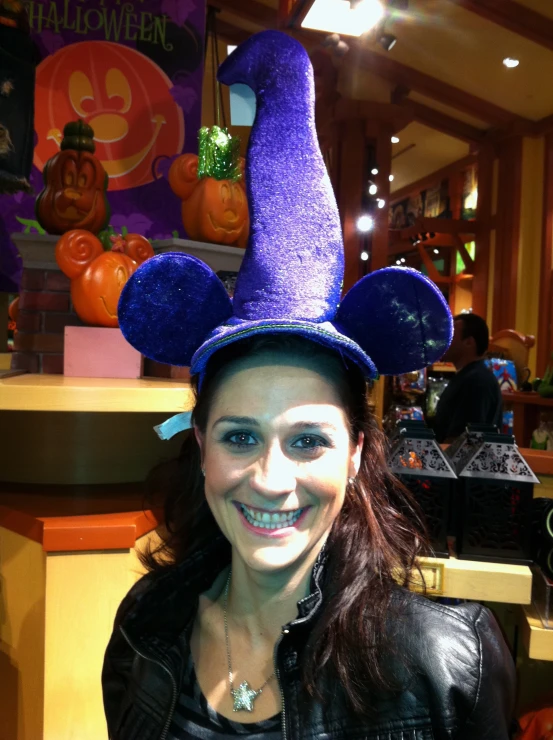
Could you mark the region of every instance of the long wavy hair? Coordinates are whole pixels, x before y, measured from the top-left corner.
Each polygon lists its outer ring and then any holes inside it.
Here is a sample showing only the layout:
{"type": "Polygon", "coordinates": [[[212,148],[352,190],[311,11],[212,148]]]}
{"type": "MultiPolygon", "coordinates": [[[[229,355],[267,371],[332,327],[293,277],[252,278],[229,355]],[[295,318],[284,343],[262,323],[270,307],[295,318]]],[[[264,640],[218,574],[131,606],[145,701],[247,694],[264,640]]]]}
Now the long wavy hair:
{"type": "MultiPolygon", "coordinates": [[[[367,383],[357,366],[347,365],[338,354],[316,343],[291,335],[271,335],[236,342],[218,351],[211,359],[200,389],[197,378],[191,379],[196,401],[193,413],[194,424],[205,433],[212,399],[235,361],[268,354],[287,354],[315,368],[333,384],[339,395],[348,420],[351,440],[356,444],[361,431],[364,436],[360,469],[354,482],[348,484],[343,506],[333,525],[326,547],[327,554],[323,605],[302,657],[303,686],[310,695],[323,700],[322,686],[333,686],[336,680],[342,685],[354,711],[363,714],[370,710],[372,691],[394,688],[382,660],[384,644],[388,644],[386,624],[390,614],[392,593],[397,586],[409,586],[414,573],[418,571],[417,558],[427,551],[427,541],[420,511],[410,493],[389,471],[386,460],[386,441],[369,407],[367,383]]],[[[205,498],[200,453],[194,434],[189,432],[177,459],[161,464],[153,470],[148,482],[151,494],[165,496],[165,531],[161,544],[141,556],[148,570],[162,571],[183,561],[221,534],[205,498]]]]}

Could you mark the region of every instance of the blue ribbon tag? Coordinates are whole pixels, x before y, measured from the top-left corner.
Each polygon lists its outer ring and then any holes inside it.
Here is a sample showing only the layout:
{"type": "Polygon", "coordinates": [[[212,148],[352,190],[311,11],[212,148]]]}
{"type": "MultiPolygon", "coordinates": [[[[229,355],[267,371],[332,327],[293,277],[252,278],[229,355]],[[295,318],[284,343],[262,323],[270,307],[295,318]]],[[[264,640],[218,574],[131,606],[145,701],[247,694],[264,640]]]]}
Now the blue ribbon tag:
{"type": "Polygon", "coordinates": [[[192,427],[192,421],[191,423],[192,413],[190,412],[183,412],[171,417],[161,424],[154,427],[154,429],[160,439],[165,441],[171,439],[177,434],[192,427]]]}

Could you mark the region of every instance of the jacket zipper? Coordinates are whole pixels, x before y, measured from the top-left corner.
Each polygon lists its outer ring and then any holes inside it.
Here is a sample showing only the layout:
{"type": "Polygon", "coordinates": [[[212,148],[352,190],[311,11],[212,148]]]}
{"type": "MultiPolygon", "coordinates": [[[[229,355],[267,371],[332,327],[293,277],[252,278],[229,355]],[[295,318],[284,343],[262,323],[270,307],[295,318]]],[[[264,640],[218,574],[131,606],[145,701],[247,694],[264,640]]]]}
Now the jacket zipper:
{"type": "Polygon", "coordinates": [[[170,707],[166,720],[159,738],[159,740],[166,740],[176,705],[177,697],[177,683],[171,671],[164,663],[146,655],[136,648],[127,635],[124,629],[120,626],[120,630],[125,639],[133,651],[142,658],[155,664],[162,668],[169,676],[172,684],[172,695],[170,707]]]}
{"type": "Polygon", "coordinates": [[[282,740],[287,740],[286,721],[286,712],[285,707],[284,694],[280,678],[280,672],[278,666],[278,649],[280,645],[282,640],[282,635],[278,640],[275,646],[274,653],[274,660],[275,672],[280,693],[281,697],[281,714],[282,736],[282,740]]]}

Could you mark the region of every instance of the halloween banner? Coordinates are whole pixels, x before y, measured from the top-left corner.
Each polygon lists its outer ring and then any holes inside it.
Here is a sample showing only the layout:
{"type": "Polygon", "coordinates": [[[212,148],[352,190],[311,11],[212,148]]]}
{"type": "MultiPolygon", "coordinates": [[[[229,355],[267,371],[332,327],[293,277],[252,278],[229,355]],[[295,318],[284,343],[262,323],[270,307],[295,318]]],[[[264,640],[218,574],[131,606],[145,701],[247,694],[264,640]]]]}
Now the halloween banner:
{"type": "MultiPolygon", "coordinates": [[[[95,156],[109,176],[108,199],[111,210],[110,224],[118,231],[124,228],[152,239],[184,236],[180,212],[181,204],[169,187],[168,174],[172,161],[182,153],[197,151],[197,131],[201,124],[201,101],[205,16],[205,0],[31,0],[25,3],[31,37],[37,49],[33,164],[30,181],[34,194],[23,192],[0,196],[0,291],[16,290],[21,271],[21,262],[10,236],[14,232],[41,230],[35,219],[35,200],[43,185],[42,173],[46,162],[60,150],[65,124],[80,119],[94,130],[95,156]]],[[[91,191],[88,195],[83,191],[96,180],[90,173],[72,173],[83,202],[93,209],[98,200],[91,191]]]]}

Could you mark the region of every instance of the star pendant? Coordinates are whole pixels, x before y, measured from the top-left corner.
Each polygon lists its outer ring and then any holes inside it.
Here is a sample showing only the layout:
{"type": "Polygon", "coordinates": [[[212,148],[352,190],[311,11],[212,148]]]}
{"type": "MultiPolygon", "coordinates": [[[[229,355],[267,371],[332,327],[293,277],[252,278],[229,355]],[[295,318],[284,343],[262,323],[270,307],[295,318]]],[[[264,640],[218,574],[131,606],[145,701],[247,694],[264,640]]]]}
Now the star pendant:
{"type": "Polygon", "coordinates": [[[238,689],[234,689],[232,694],[234,703],[233,708],[234,713],[241,710],[251,712],[253,711],[253,704],[255,700],[261,692],[251,689],[247,681],[244,681],[239,685],[238,689]]]}

